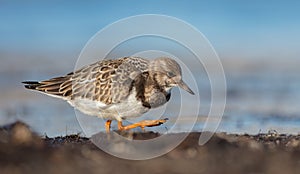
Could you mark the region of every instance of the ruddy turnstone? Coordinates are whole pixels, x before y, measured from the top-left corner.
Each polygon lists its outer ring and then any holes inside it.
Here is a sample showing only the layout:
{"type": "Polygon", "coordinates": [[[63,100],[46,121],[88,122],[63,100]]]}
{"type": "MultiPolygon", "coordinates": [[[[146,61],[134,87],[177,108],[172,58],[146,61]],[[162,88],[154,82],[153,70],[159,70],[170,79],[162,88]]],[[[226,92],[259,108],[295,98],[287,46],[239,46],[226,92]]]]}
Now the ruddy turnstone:
{"type": "Polygon", "coordinates": [[[125,57],[117,59],[99,61],[63,76],[41,81],[24,81],[25,88],[39,91],[53,97],[64,99],[71,105],[80,111],[88,115],[98,116],[107,120],[105,126],[107,132],[109,132],[112,120],[118,120],[118,130],[126,130],[138,127],[142,128],[147,127],[156,126],[164,123],[167,119],[151,120],[145,120],[125,126],[122,125],[122,121],[128,118],[141,116],[152,108],[158,107],[166,103],[170,98],[172,88],[178,86],[190,93],[194,95],[194,92],[182,81],[182,73],[180,65],[174,60],[170,58],[164,57],[157,58],[153,60],[149,60],[139,57],[125,57]]]}

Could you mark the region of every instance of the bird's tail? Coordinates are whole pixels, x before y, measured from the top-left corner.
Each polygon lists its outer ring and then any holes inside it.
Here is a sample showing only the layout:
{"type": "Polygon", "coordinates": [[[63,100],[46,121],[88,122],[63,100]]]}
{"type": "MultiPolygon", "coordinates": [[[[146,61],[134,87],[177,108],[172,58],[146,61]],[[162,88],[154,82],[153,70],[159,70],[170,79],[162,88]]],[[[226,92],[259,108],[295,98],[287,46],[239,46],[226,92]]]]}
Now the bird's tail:
{"type": "Polygon", "coordinates": [[[55,97],[67,97],[71,95],[72,93],[72,82],[69,75],[66,76],[54,78],[51,79],[38,82],[39,81],[25,81],[21,83],[23,83],[25,88],[38,91],[55,97]]]}
{"type": "Polygon", "coordinates": [[[25,84],[24,87],[28,89],[36,90],[37,87],[43,85],[39,82],[37,81],[25,81],[21,83],[25,84]]]}

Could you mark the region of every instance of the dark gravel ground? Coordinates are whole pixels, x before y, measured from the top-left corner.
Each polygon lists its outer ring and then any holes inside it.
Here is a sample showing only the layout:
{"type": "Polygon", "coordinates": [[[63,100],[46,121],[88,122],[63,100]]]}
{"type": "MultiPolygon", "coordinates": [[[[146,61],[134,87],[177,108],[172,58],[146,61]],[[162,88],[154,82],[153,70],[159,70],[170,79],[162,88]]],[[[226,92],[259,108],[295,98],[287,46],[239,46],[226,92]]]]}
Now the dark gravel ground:
{"type": "MultiPolygon", "coordinates": [[[[275,174],[280,173],[300,173],[300,135],[287,135],[279,134],[274,131],[267,134],[249,135],[240,135],[220,133],[215,134],[210,141],[203,146],[198,146],[198,140],[201,133],[191,133],[180,145],[170,152],[160,157],[148,160],[125,160],[110,155],[101,150],[94,145],[89,138],[81,137],[78,135],[71,135],[63,137],[47,138],[49,137],[42,138],[31,132],[29,127],[23,123],[17,122],[0,128],[0,173],[4,174],[8,173],[12,174],[25,173],[37,174],[58,173],[124,173],[198,173],[228,174],[243,173],[270,173],[275,174]]],[[[147,132],[130,134],[131,138],[136,139],[147,139],[159,136],[159,133],[147,132]]],[[[100,136],[108,136],[104,133],[99,133],[100,136]]],[[[181,134],[170,134],[170,136],[178,136],[181,134]]],[[[126,132],[123,136],[129,136],[126,132]]]]}

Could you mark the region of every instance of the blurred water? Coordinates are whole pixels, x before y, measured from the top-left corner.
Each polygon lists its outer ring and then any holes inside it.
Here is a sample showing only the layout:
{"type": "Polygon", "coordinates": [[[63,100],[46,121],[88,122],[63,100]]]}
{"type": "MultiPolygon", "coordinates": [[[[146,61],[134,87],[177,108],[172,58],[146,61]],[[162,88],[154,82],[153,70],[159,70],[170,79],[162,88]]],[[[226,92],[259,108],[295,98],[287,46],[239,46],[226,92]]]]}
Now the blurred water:
{"type": "MultiPolygon", "coordinates": [[[[223,131],[231,133],[246,133],[253,134],[261,132],[266,132],[270,130],[276,130],[282,133],[289,133],[296,134],[300,132],[300,109],[299,105],[300,97],[300,79],[297,73],[272,73],[268,72],[260,73],[241,73],[227,74],[227,85],[228,85],[226,109],[218,131],[223,131]]],[[[1,92],[0,107],[0,124],[3,125],[17,120],[21,120],[29,124],[34,130],[43,135],[54,136],[82,132],[72,107],[64,101],[46,96],[45,95],[25,90],[20,82],[26,79],[44,79],[53,76],[53,73],[47,74],[39,74],[38,76],[29,72],[22,72],[15,75],[12,73],[6,74],[1,72],[0,79],[1,92]]],[[[198,120],[193,129],[195,131],[201,131],[210,107],[210,87],[205,76],[201,75],[199,79],[201,106],[198,120]]],[[[180,94],[178,89],[174,89],[172,97],[166,109],[166,117],[172,118],[168,123],[158,128],[151,128],[148,130],[155,130],[170,129],[178,114],[178,106],[180,106],[180,94]]],[[[187,114],[181,117],[180,126],[172,132],[180,132],[191,126],[189,119],[191,115],[187,114]]],[[[99,131],[104,131],[104,121],[95,117],[89,128],[99,131]]],[[[191,103],[185,104],[186,113],[192,113],[189,106],[196,101],[190,101],[191,103]]],[[[112,128],[116,128],[115,122],[112,128]]]]}

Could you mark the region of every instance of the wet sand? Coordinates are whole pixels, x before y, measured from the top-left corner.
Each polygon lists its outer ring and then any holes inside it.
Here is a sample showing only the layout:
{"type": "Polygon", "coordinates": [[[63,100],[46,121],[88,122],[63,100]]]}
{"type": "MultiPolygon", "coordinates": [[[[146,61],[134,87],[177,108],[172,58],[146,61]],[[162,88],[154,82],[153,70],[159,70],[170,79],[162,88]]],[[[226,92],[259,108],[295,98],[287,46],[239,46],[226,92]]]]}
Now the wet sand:
{"type": "MultiPolygon", "coordinates": [[[[91,142],[91,139],[75,135],[51,138],[47,137],[42,138],[33,133],[28,126],[20,122],[0,128],[0,162],[1,174],[12,173],[71,173],[75,174],[80,173],[165,173],[220,173],[224,174],[247,173],[300,173],[300,135],[291,135],[279,134],[274,131],[267,134],[249,135],[241,135],[221,133],[215,134],[210,141],[203,146],[198,146],[198,140],[201,133],[195,132],[190,134],[180,145],[170,152],[160,157],[148,160],[139,161],[131,160],[126,160],[111,156],[98,148],[91,142]]],[[[159,133],[149,132],[130,134],[133,139],[147,139],[159,136],[159,133]]],[[[179,134],[173,134],[169,136],[179,136],[179,134]]],[[[98,135],[106,136],[104,132],[98,135]]]]}

